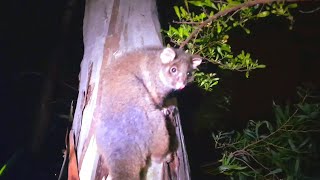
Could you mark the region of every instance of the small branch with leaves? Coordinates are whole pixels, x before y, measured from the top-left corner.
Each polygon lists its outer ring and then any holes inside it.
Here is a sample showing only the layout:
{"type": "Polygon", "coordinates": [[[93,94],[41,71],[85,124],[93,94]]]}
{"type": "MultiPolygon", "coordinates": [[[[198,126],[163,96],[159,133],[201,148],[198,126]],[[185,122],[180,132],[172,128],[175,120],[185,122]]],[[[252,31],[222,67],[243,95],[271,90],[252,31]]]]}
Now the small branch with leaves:
{"type": "Polygon", "coordinates": [[[254,0],[250,1],[250,0],[243,3],[223,10],[211,16],[200,24],[189,36],[186,40],[181,43],[180,48],[183,48],[191,39],[195,37],[196,33],[197,35],[201,29],[209,24],[210,24],[215,20],[222,16],[224,16],[230,13],[238,10],[244,8],[246,8],[260,4],[265,4],[275,2],[292,2],[303,1],[307,1],[305,0],[254,0]]]}

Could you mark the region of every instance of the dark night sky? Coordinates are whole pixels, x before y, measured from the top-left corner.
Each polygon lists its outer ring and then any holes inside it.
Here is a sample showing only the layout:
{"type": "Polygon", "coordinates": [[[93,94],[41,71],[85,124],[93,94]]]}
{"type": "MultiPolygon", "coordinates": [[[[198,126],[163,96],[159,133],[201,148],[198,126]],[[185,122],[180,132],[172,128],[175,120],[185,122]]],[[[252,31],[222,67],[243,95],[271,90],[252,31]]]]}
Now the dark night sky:
{"type": "MultiPolygon", "coordinates": [[[[55,99],[52,103],[54,108],[53,116],[56,122],[49,128],[48,139],[51,144],[46,148],[53,148],[52,144],[59,144],[53,149],[47,150],[54,153],[54,158],[62,157],[61,151],[63,144],[65,122],[58,118],[58,114],[67,114],[71,100],[76,100],[77,93],[78,74],[82,57],[82,20],[84,4],[82,0],[76,11],[68,36],[61,38],[61,19],[66,6],[64,0],[46,1],[26,0],[11,0],[0,3],[0,85],[0,115],[1,119],[0,132],[1,141],[0,166],[5,163],[12,154],[19,148],[29,143],[33,129],[32,124],[36,116],[37,109],[39,105],[43,82],[47,74],[49,63],[61,42],[69,42],[64,45],[66,54],[66,58],[58,63],[56,84],[55,99]]],[[[319,57],[320,47],[320,11],[313,14],[297,14],[293,32],[288,30],[288,25],[282,21],[267,20],[252,24],[252,33],[249,37],[242,32],[234,33],[230,40],[236,51],[244,49],[250,52],[263,63],[267,64],[270,68],[253,74],[249,80],[238,74],[233,75],[234,105],[235,117],[239,117],[239,121],[246,119],[258,117],[269,113],[271,99],[277,97],[281,101],[291,97],[295,92],[295,87],[304,81],[313,82],[320,87],[319,69],[320,63],[319,57]],[[239,107],[243,106],[244,101],[249,110],[245,111],[239,107]],[[254,97],[249,99],[245,97],[250,95],[254,97]]],[[[192,153],[202,153],[201,149],[209,149],[205,146],[198,143],[199,148],[192,153]]],[[[184,128],[192,135],[193,121],[184,128]]],[[[51,163],[57,163],[56,167],[60,167],[61,160],[46,160],[51,163]]],[[[316,6],[304,5],[303,10],[312,10],[316,6]]],[[[51,169],[49,164],[41,168],[51,169]]],[[[197,163],[206,157],[199,157],[197,163]]],[[[52,173],[58,172],[55,168],[52,173]]],[[[193,142],[187,142],[193,146],[193,142]]],[[[194,101],[190,100],[189,105],[194,101]]],[[[240,121],[234,124],[241,124],[240,121]]],[[[320,6],[318,2],[316,7],[320,6]]],[[[187,122],[193,120],[187,119],[187,122]]]]}
{"type": "MultiPolygon", "coordinates": [[[[18,158],[22,159],[14,166],[13,171],[18,175],[28,174],[29,178],[34,179],[57,179],[53,176],[58,172],[62,162],[62,150],[64,147],[64,138],[68,121],[58,117],[62,114],[68,114],[71,101],[77,98],[78,76],[83,49],[82,40],[82,25],[84,1],[79,1],[80,3],[73,14],[73,19],[67,36],[62,36],[62,17],[66,7],[67,7],[64,0],[51,1],[19,0],[0,2],[1,23],[0,28],[0,96],[1,100],[0,111],[1,120],[0,131],[0,135],[1,139],[0,144],[1,149],[0,160],[0,166],[7,162],[19,149],[29,146],[34,132],[34,123],[39,111],[41,93],[42,95],[44,81],[47,77],[53,59],[59,59],[55,78],[53,98],[49,104],[52,109],[51,115],[53,120],[48,129],[46,140],[41,152],[34,158],[27,155],[18,158]],[[57,52],[63,49],[66,55],[61,59],[57,52]]],[[[18,176],[13,179],[21,179],[18,176]]]]}

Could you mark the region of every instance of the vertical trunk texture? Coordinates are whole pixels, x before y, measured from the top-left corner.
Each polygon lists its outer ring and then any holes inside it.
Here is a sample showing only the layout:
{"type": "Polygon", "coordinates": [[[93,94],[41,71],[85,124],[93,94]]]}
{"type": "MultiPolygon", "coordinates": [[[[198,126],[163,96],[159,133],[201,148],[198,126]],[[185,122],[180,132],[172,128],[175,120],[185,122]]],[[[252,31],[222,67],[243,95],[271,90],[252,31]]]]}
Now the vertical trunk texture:
{"type": "MultiPolygon", "coordinates": [[[[80,81],[79,92],[73,125],[71,133],[75,140],[74,145],[76,153],[77,165],[73,165],[69,163],[69,168],[77,166],[80,179],[101,179],[106,175],[107,169],[103,169],[97,151],[94,134],[95,118],[95,114],[99,114],[99,110],[95,105],[99,102],[100,92],[100,85],[104,81],[103,76],[105,72],[105,68],[111,63],[115,57],[133,49],[148,47],[162,47],[162,39],[160,33],[160,25],[158,20],[156,4],[155,0],[87,0],[86,4],[83,28],[84,44],[84,56],[81,65],[81,71],[79,77],[80,81]]],[[[182,154],[177,153],[176,161],[181,161],[174,165],[180,164],[179,169],[182,168],[185,170],[176,170],[185,174],[184,176],[177,179],[189,179],[189,168],[186,153],[181,150],[184,146],[181,128],[179,123],[177,123],[178,140],[183,143],[179,145],[179,150],[182,154]]],[[[160,165],[154,162],[148,171],[147,179],[173,179],[169,177],[165,178],[162,174],[166,174],[170,176],[170,164],[165,163],[160,165]]],[[[69,157],[70,160],[75,157],[69,157]]]]}

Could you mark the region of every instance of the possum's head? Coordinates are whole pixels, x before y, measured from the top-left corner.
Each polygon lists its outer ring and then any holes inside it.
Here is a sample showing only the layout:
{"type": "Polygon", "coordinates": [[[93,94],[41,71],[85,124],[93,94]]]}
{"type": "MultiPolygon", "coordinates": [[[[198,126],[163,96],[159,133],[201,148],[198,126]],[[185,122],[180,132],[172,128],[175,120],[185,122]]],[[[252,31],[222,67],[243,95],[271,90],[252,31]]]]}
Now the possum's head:
{"type": "Polygon", "coordinates": [[[164,48],[160,54],[160,58],[163,66],[160,71],[159,76],[162,83],[167,87],[176,90],[183,89],[191,79],[192,77],[192,72],[197,66],[201,64],[202,59],[200,57],[191,55],[184,52],[183,50],[170,48],[164,48]]]}

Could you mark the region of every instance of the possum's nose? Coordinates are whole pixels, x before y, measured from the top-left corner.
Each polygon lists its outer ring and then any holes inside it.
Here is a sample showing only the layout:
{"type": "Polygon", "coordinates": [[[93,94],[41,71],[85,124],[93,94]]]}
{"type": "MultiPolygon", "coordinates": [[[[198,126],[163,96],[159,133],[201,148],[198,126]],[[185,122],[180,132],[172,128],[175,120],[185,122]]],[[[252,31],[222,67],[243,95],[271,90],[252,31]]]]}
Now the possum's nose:
{"type": "Polygon", "coordinates": [[[178,77],[178,78],[177,82],[175,86],[177,86],[175,88],[179,90],[184,88],[186,84],[186,76],[182,73],[180,73],[178,77]]]}

